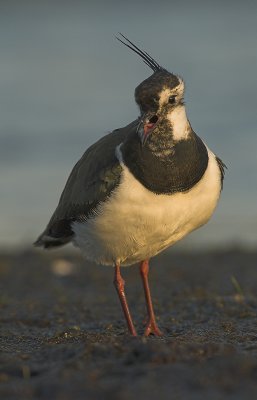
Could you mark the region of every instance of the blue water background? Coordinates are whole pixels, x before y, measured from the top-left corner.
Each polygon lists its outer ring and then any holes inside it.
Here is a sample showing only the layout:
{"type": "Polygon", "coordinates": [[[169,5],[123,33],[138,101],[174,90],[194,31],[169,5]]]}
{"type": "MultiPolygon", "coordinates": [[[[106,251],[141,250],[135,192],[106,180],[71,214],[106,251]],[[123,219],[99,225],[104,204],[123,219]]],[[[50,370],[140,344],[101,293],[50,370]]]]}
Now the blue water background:
{"type": "Polygon", "coordinates": [[[43,229],[56,206],[61,192],[72,167],[87,147],[107,132],[127,124],[139,115],[133,97],[134,87],[149,75],[150,70],[133,54],[118,43],[113,36],[120,31],[127,35],[150,53],[166,68],[181,75],[186,83],[186,105],[189,118],[194,129],[217,155],[229,166],[220,204],[211,222],[204,228],[196,232],[183,242],[185,247],[225,246],[229,244],[241,244],[255,246],[257,242],[257,9],[257,1],[245,1],[186,2],[160,1],[153,5],[149,2],[115,2],[44,1],[0,2],[0,92],[0,246],[21,245],[31,243],[43,229]]]}

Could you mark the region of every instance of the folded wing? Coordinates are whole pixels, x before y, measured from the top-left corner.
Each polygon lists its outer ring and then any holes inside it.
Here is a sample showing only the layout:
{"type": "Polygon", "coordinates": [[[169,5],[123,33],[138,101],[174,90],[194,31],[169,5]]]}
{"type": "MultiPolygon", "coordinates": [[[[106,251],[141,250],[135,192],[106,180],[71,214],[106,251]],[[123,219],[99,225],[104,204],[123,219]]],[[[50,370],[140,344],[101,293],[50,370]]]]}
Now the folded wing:
{"type": "Polygon", "coordinates": [[[69,177],[62,194],[58,205],[45,230],[33,245],[46,247],[44,248],[59,246],[67,243],[72,239],[73,233],[71,224],[75,221],[79,221],[86,220],[97,208],[98,204],[104,201],[111,193],[119,183],[121,174],[121,166],[115,155],[115,150],[118,145],[123,142],[132,131],[135,130],[138,122],[134,121],[126,127],[116,130],[105,136],[90,147],[87,150],[74,167],[69,177]]]}

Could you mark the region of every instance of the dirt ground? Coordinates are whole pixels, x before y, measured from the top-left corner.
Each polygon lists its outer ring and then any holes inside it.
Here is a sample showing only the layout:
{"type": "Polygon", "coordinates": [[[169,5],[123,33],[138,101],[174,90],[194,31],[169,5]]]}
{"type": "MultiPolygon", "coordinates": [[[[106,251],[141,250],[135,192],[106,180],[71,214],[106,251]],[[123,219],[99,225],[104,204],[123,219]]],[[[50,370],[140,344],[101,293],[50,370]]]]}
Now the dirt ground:
{"type": "MultiPolygon", "coordinates": [[[[237,250],[191,254],[184,254],[173,251],[151,260],[150,282],[159,326],[166,335],[162,338],[130,337],[127,333],[120,306],[113,284],[113,269],[84,262],[78,253],[67,253],[64,248],[62,252],[21,251],[14,253],[0,253],[0,399],[53,399],[60,400],[111,399],[115,400],[150,399],[257,399],[257,253],[237,250]]],[[[138,332],[142,336],[146,312],[138,267],[123,269],[128,300],[138,332]]]]}

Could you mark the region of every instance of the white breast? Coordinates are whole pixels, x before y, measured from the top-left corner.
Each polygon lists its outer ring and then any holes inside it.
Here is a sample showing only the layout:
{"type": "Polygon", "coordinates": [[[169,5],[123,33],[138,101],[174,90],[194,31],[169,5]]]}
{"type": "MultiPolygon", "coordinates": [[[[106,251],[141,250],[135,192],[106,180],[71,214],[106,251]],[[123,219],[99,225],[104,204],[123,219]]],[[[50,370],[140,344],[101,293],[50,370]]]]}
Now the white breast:
{"type": "Polygon", "coordinates": [[[219,197],[221,185],[220,178],[220,172],[214,154],[208,150],[209,158],[208,167],[200,182],[189,191],[185,193],[178,193],[171,195],[157,195],[151,192],[135,179],[126,166],[122,164],[123,169],[121,183],[108,200],[100,206],[94,217],[82,223],[74,222],[73,229],[75,234],[74,244],[80,247],[85,257],[99,264],[112,265],[117,261],[124,265],[129,265],[154,256],[167,247],[173,244],[189,233],[207,222],[211,216],[216,206],[219,197]]]}

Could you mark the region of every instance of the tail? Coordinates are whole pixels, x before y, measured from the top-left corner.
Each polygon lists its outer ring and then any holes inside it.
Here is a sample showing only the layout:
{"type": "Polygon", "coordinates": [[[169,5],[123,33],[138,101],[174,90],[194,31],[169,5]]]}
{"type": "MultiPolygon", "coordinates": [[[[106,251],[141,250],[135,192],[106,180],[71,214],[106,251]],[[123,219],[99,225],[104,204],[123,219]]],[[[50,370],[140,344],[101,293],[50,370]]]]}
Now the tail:
{"type": "Polygon", "coordinates": [[[46,231],[44,231],[33,244],[36,247],[42,247],[46,249],[62,246],[70,242],[72,237],[73,236],[65,237],[55,237],[48,235],[46,231]]]}

